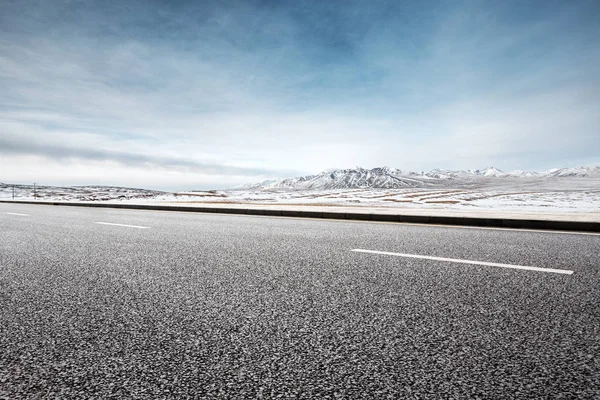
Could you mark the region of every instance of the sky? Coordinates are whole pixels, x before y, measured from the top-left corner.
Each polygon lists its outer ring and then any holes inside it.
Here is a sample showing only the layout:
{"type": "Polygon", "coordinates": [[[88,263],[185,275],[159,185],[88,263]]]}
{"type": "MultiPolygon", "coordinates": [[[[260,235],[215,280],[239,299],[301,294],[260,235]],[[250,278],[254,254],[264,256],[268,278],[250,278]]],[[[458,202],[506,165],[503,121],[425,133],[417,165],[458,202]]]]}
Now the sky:
{"type": "Polygon", "coordinates": [[[171,190],[224,188],[271,179],[310,174],[333,168],[388,166],[408,170],[497,168],[541,171],[556,167],[600,165],[600,2],[596,0],[490,1],[350,1],[256,1],[0,0],[0,182],[57,185],[115,185],[171,190]]]}

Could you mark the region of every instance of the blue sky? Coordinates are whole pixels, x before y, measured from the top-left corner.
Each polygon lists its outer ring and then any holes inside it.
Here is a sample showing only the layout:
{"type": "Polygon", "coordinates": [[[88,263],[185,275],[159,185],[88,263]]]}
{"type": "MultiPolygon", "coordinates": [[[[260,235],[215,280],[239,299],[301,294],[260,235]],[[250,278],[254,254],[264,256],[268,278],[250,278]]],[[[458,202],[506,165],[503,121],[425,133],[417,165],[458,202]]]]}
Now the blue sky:
{"type": "Polygon", "coordinates": [[[108,184],[173,189],[229,187],[244,183],[317,172],[332,168],[389,166],[412,170],[485,168],[541,170],[559,166],[600,165],[600,2],[596,1],[216,1],[0,1],[0,181],[57,184],[108,184]]]}

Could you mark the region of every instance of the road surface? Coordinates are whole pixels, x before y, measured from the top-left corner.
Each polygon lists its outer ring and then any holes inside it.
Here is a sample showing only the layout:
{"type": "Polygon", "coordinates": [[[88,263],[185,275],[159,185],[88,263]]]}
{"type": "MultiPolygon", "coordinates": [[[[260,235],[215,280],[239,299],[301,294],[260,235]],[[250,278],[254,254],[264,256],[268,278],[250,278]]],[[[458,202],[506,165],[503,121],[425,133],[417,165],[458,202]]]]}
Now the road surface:
{"type": "Polygon", "coordinates": [[[363,222],[6,204],[0,204],[0,398],[495,398],[540,398],[591,399],[600,396],[600,235],[363,222]]]}

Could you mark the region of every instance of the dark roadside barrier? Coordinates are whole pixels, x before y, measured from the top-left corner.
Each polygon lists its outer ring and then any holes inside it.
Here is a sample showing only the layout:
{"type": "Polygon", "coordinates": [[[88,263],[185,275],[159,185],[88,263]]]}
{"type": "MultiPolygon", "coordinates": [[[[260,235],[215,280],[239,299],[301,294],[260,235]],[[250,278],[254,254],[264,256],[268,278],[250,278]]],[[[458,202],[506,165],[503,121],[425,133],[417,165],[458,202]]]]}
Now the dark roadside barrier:
{"type": "Polygon", "coordinates": [[[361,212],[337,212],[333,210],[326,211],[300,210],[259,209],[253,208],[248,209],[214,206],[187,206],[167,205],[100,203],[92,203],[38,201],[23,201],[1,200],[0,203],[25,204],[79,207],[113,208],[122,209],[170,211],[208,213],[233,214],[287,217],[371,221],[446,225],[524,229],[593,232],[600,232],[600,222],[586,221],[570,221],[531,219],[443,216],[409,215],[383,213],[361,212]]]}

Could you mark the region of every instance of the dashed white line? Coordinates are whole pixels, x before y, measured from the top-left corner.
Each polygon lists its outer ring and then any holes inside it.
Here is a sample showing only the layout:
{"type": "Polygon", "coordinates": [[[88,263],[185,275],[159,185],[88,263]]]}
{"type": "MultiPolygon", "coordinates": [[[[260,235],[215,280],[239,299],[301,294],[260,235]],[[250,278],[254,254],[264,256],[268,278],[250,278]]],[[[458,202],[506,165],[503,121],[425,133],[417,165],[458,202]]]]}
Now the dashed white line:
{"type": "Polygon", "coordinates": [[[29,214],[17,213],[11,212],[7,212],[5,213],[9,215],[22,216],[30,216],[29,214]]]}
{"type": "Polygon", "coordinates": [[[97,224],[107,225],[114,226],[127,227],[132,228],[143,229],[147,229],[150,227],[133,225],[123,224],[114,223],[102,222],[94,222],[97,224]]]}
{"type": "Polygon", "coordinates": [[[570,275],[573,274],[573,270],[569,270],[546,268],[507,264],[476,261],[460,259],[447,258],[430,256],[411,254],[380,251],[359,249],[354,249],[350,251],[358,252],[393,256],[440,261],[476,265],[498,267],[542,272],[564,274],[570,275]]]}

